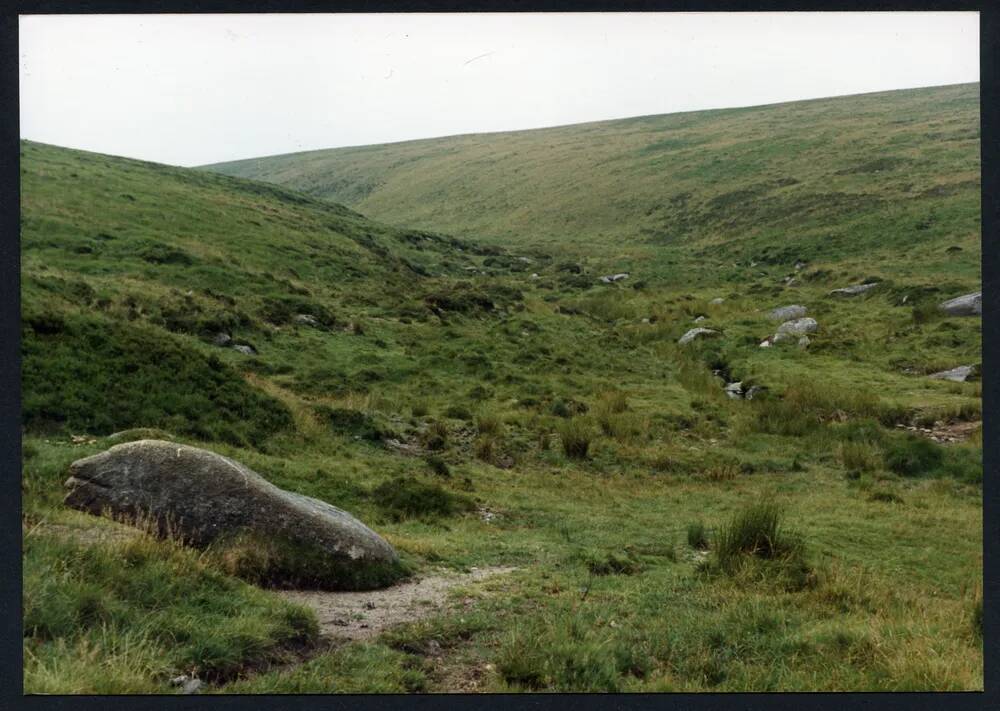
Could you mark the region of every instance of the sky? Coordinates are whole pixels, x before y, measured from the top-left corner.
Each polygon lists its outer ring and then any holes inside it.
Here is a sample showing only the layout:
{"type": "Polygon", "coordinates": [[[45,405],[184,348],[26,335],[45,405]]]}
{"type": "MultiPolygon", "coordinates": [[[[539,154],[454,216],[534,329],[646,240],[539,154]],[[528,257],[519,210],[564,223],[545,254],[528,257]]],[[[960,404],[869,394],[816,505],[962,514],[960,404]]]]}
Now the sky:
{"type": "Polygon", "coordinates": [[[22,139],[184,166],[315,149],[390,142],[455,134],[513,130],[682,111],[744,106],[877,91],[979,81],[979,19],[975,12],[822,13],[592,13],[512,14],[57,15],[20,17],[20,123],[22,139]]]}

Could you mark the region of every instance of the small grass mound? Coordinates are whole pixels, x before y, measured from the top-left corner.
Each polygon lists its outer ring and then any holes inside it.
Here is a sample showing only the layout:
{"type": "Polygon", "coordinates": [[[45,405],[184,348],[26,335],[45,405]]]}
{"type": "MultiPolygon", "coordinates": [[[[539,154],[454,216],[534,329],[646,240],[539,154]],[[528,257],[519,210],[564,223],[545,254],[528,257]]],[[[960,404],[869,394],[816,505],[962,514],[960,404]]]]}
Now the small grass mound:
{"type": "Polygon", "coordinates": [[[627,553],[609,552],[605,554],[590,553],[585,558],[588,571],[595,576],[619,575],[633,575],[642,571],[644,567],[640,561],[627,553]]]}
{"type": "Polygon", "coordinates": [[[387,481],[374,488],[371,494],[377,505],[392,518],[397,521],[409,518],[422,519],[451,516],[473,508],[473,502],[466,497],[449,491],[435,483],[426,483],[417,479],[399,476],[387,481]]]}

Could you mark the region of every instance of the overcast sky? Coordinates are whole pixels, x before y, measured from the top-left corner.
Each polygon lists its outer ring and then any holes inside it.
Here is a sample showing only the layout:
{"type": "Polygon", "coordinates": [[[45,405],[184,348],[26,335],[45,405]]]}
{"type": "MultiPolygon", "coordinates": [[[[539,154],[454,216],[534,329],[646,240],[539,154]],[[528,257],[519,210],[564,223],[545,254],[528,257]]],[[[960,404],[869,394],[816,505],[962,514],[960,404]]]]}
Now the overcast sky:
{"type": "Polygon", "coordinates": [[[381,15],[242,15],[22,16],[20,22],[21,136],[32,140],[179,165],[189,165],[320,148],[378,143],[463,133],[521,129],[641,115],[758,104],[893,89],[979,81],[978,13],[821,13],[687,14],[672,13],[381,15]]]}

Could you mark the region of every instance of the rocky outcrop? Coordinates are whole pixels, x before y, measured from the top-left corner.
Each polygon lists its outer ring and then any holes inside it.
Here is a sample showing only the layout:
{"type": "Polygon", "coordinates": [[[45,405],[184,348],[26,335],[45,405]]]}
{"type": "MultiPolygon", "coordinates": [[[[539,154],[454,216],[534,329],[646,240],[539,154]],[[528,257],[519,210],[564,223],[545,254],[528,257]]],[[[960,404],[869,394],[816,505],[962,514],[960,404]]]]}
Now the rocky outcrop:
{"type": "Polygon", "coordinates": [[[302,584],[331,589],[365,589],[384,586],[402,574],[397,553],[383,538],[345,511],[320,500],[278,488],[242,464],[212,452],[190,446],[158,440],[141,440],[115,446],[104,452],[76,461],[70,466],[65,503],[70,507],[98,515],[110,515],[129,522],[148,522],[159,535],[172,535],[191,545],[201,547],[241,540],[267,552],[267,565],[274,569],[268,579],[276,584],[302,584]]]}
{"type": "Polygon", "coordinates": [[[953,298],[939,305],[940,309],[950,316],[978,316],[982,314],[982,292],[980,291],[953,298]]]}

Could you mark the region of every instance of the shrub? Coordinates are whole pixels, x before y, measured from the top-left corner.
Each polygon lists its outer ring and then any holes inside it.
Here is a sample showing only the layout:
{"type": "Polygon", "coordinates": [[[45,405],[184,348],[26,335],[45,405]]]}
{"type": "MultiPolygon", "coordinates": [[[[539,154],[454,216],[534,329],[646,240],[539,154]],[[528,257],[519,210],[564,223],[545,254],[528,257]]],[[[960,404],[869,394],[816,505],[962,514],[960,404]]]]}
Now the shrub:
{"type": "Polygon", "coordinates": [[[912,477],[924,475],[930,473],[941,465],[943,458],[942,448],[930,440],[916,435],[910,434],[901,438],[896,438],[887,445],[885,455],[885,463],[888,469],[902,476],[912,477]]]}
{"type": "Polygon", "coordinates": [[[489,463],[493,463],[496,455],[498,439],[493,435],[488,434],[478,436],[474,443],[473,448],[475,456],[482,461],[489,463]]]}
{"type": "Polygon", "coordinates": [[[587,422],[580,418],[574,418],[559,424],[558,431],[564,452],[567,457],[574,459],[587,459],[593,433],[587,422]]]}
{"type": "Polygon", "coordinates": [[[687,541],[689,546],[696,549],[704,549],[708,548],[708,540],[706,527],[703,522],[699,521],[687,525],[687,541]]]}
{"type": "Polygon", "coordinates": [[[417,417],[423,417],[427,415],[429,411],[429,405],[424,401],[419,401],[411,404],[411,412],[412,416],[417,417]]]}
{"type": "Polygon", "coordinates": [[[450,516],[472,507],[472,502],[467,497],[447,491],[438,484],[425,483],[416,479],[399,476],[385,482],[372,490],[372,497],[380,508],[390,515],[395,521],[407,518],[428,518],[440,516],[450,516]]]}

